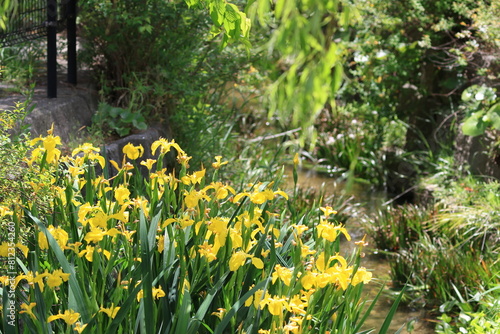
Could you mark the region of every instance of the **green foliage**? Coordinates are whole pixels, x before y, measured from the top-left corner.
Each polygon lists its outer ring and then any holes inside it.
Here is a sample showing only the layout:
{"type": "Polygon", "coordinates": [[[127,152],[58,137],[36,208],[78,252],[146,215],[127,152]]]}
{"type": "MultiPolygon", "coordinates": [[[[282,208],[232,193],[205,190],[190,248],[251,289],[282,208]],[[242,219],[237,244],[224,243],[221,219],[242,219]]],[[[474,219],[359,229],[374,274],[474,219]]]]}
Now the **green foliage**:
{"type": "MultiPolygon", "coordinates": [[[[441,334],[463,333],[482,334],[494,334],[500,332],[500,312],[499,295],[498,291],[500,286],[495,284],[492,288],[482,293],[477,293],[468,300],[461,299],[449,304],[458,306],[459,310],[459,315],[451,317],[447,313],[443,313],[439,318],[439,322],[436,327],[436,333],[441,334]],[[477,308],[478,301],[479,304],[477,308]]],[[[441,312],[449,312],[449,307],[447,308],[442,308],[441,312]]]]}
{"type": "MultiPolygon", "coordinates": [[[[204,53],[204,34],[200,33],[201,28],[206,26],[206,21],[195,12],[189,12],[184,6],[157,0],[153,0],[140,4],[134,1],[107,2],[89,1],[84,3],[81,11],[82,33],[85,42],[81,57],[82,61],[90,65],[100,84],[103,100],[111,105],[141,113],[145,117],[155,116],[156,120],[161,120],[176,101],[171,101],[176,93],[182,92],[180,85],[187,85],[187,73],[197,74],[197,66],[204,53]]],[[[192,89],[197,89],[198,80],[194,80],[192,89]]]]}
{"type": "Polygon", "coordinates": [[[17,0],[4,0],[1,5],[0,8],[0,29],[6,29],[6,25],[8,21],[8,17],[7,14],[14,9],[17,4],[17,0]]]}
{"type": "Polygon", "coordinates": [[[383,117],[393,118],[396,113],[403,121],[407,121],[406,115],[400,106],[402,102],[402,96],[411,94],[414,86],[421,94],[424,87],[420,87],[418,74],[421,60],[423,56],[423,50],[418,47],[415,32],[406,30],[408,24],[418,12],[412,5],[418,7],[415,2],[398,3],[378,1],[359,3],[362,19],[349,31],[351,35],[348,44],[350,52],[349,62],[346,63],[346,84],[340,93],[340,98],[356,106],[356,102],[362,106],[367,105],[383,117]],[[410,16],[399,15],[404,12],[410,16]]]}
{"type": "Polygon", "coordinates": [[[251,23],[244,12],[239,9],[235,4],[219,0],[184,0],[190,8],[198,8],[203,7],[207,9],[214,25],[212,26],[211,31],[212,36],[216,36],[222,34],[222,38],[221,47],[224,48],[229,43],[237,41],[242,43],[250,48],[249,35],[251,23]]]}
{"type": "MultiPolygon", "coordinates": [[[[3,228],[0,234],[0,240],[7,240],[8,228],[4,225],[12,221],[5,216],[5,212],[16,210],[23,201],[37,207],[40,212],[46,214],[53,198],[51,190],[52,175],[47,170],[41,171],[33,169],[26,157],[33,148],[31,144],[29,129],[23,124],[23,120],[32,109],[31,99],[28,95],[24,103],[18,103],[13,109],[0,111],[0,222],[3,228]]],[[[16,224],[16,242],[26,242],[25,236],[33,232],[31,224],[16,224]]]]}
{"type": "MultiPolygon", "coordinates": [[[[494,92],[491,87],[497,86],[498,51],[497,38],[493,37],[498,30],[490,25],[494,13],[498,12],[498,5],[487,1],[422,1],[392,2],[372,0],[355,2],[356,12],[362,19],[352,21],[351,25],[330,34],[341,54],[344,83],[335,95],[337,103],[326,106],[317,119],[317,129],[327,129],[319,138],[317,160],[326,159],[325,164],[329,164],[334,172],[347,174],[363,181],[384,186],[386,180],[401,179],[401,183],[407,183],[400,192],[410,187],[415,180],[400,172],[401,166],[411,166],[413,175],[421,171],[432,172],[438,157],[443,151],[446,155],[452,146],[458,121],[465,114],[465,123],[462,128],[469,134],[480,134],[487,128],[495,128],[497,123],[496,95],[487,96],[486,90],[494,92]],[[484,86],[485,96],[480,102],[473,99],[462,101],[461,97],[484,86]]],[[[311,94],[297,94],[296,101],[306,95],[308,100],[311,94]]],[[[287,103],[296,103],[290,96],[283,100],[287,103]]],[[[288,93],[298,93],[290,89],[288,93]]]]}
{"type": "Polygon", "coordinates": [[[0,167],[0,199],[3,204],[10,205],[16,200],[26,172],[23,160],[29,150],[28,139],[28,134],[25,130],[18,135],[12,135],[11,133],[18,124],[22,122],[28,112],[27,103],[23,104],[17,104],[13,110],[4,110],[0,111],[0,167]]]}
{"type": "MultiPolygon", "coordinates": [[[[211,20],[199,6],[188,7],[184,2],[171,2],[159,0],[152,0],[139,4],[135,1],[103,2],[96,0],[84,2],[81,14],[82,36],[85,43],[81,58],[90,65],[97,77],[100,87],[104,111],[99,111],[97,118],[120,135],[125,135],[134,128],[143,128],[143,123],[161,125],[191,152],[197,161],[207,159],[210,152],[225,153],[219,138],[227,137],[232,128],[224,124],[238,110],[228,104],[224,89],[237,81],[236,77],[239,71],[248,69],[246,51],[239,45],[230,44],[222,51],[219,40],[210,35],[211,20]],[[124,110],[128,110],[127,124],[117,114],[123,115],[124,110]]],[[[227,4],[228,8],[224,15],[228,21],[234,6],[227,4]]]]}
{"type": "Polygon", "coordinates": [[[105,103],[100,103],[97,111],[93,118],[93,122],[100,125],[103,129],[116,134],[121,137],[125,137],[135,130],[145,130],[147,126],[144,116],[140,113],[117,107],[113,107],[105,103]]]}
{"type": "Polygon", "coordinates": [[[27,93],[32,89],[36,82],[36,79],[39,77],[41,70],[45,68],[42,61],[45,51],[41,44],[36,41],[32,41],[27,43],[23,43],[13,46],[0,48],[0,61],[1,65],[0,74],[0,78],[3,82],[13,84],[13,90],[18,92],[27,93]]]}
{"type": "Polygon", "coordinates": [[[499,230],[500,222],[498,214],[500,210],[500,184],[496,182],[487,183],[471,178],[447,181],[442,178],[433,186],[436,205],[428,208],[408,205],[385,209],[366,221],[365,226],[374,239],[378,248],[384,250],[391,263],[391,273],[394,283],[411,285],[409,291],[415,300],[432,307],[440,307],[448,312],[455,312],[454,306],[459,306],[456,301],[461,301],[464,296],[478,296],[464,312],[472,312],[480,302],[486,302],[481,294],[487,289],[500,283],[498,273],[500,269],[498,259],[500,251],[499,245],[500,237],[499,230]]]}
{"type": "Polygon", "coordinates": [[[364,221],[365,226],[370,230],[370,233],[374,240],[376,248],[386,251],[397,251],[400,249],[407,249],[422,238],[425,232],[425,226],[421,222],[427,222],[433,215],[424,208],[416,205],[406,205],[394,208],[389,206],[378,210],[375,216],[376,220],[372,221],[371,219],[364,221]]]}
{"type": "Polygon", "coordinates": [[[267,66],[272,70],[269,75],[272,82],[268,88],[265,96],[268,104],[268,116],[276,116],[281,124],[296,127],[300,125],[304,131],[301,141],[303,145],[307,135],[314,143],[316,137],[315,132],[311,132],[310,128],[321,111],[326,105],[334,103],[335,95],[340,86],[343,72],[342,66],[345,49],[343,44],[336,41],[343,36],[341,31],[360,19],[359,13],[356,7],[347,1],[317,1],[313,4],[306,1],[287,0],[279,1],[273,7],[268,0],[259,0],[249,2],[247,10],[253,21],[257,21],[264,29],[269,29],[267,41],[260,48],[268,51],[264,56],[269,57],[274,66],[267,66]]]}
{"type": "Polygon", "coordinates": [[[391,119],[367,108],[353,109],[354,105],[349,105],[343,107],[339,106],[332,112],[323,112],[316,125],[318,132],[322,134],[318,139],[315,155],[330,166],[327,171],[333,176],[348,180],[350,176],[358,182],[368,184],[381,189],[385,188],[389,179],[393,180],[398,176],[393,173],[394,165],[405,163],[412,164],[410,155],[404,152],[406,130],[408,125],[398,119],[391,119]]]}
{"type": "Polygon", "coordinates": [[[462,125],[462,130],[465,135],[476,136],[483,134],[488,128],[492,128],[496,130],[500,130],[500,103],[494,103],[498,100],[494,89],[490,87],[474,85],[467,88],[462,94],[462,100],[464,103],[464,107],[467,111],[465,119],[462,125]]]}
{"type": "MultiPolygon", "coordinates": [[[[460,92],[465,86],[476,80],[493,80],[494,76],[488,78],[481,72],[490,70],[495,63],[482,57],[476,53],[484,52],[483,57],[491,51],[488,40],[481,39],[477,29],[483,24],[476,14],[480,11],[487,11],[496,6],[486,1],[425,1],[419,0],[402,3],[375,1],[359,3],[364,18],[352,31],[353,36],[350,45],[354,54],[353,62],[348,65],[357,85],[345,87],[352,93],[363,94],[364,87],[366,99],[375,88],[379,93],[372,96],[376,109],[383,102],[382,97],[394,104],[389,107],[395,107],[404,102],[401,97],[408,96],[412,89],[424,98],[440,99],[438,95],[433,96],[429,94],[449,93],[460,92]],[[428,70],[425,66],[426,62],[430,65],[428,70]]],[[[456,100],[459,94],[454,94],[456,100]]],[[[398,108],[401,113],[406,112],[398,108]]]]}
{"type": "Polygon", "coordinates": [[[456,322],[452,324],[452,318],[448,316],[444,315],[438,319],[442,321],[437,326],[436,333],[441,334],[452,334],[460,332],[462,333],[481,334],[497,334],[500,330],[500,319],[496,318],[489,319],[483,312],[462,312],[455,318],[456,322]]]}

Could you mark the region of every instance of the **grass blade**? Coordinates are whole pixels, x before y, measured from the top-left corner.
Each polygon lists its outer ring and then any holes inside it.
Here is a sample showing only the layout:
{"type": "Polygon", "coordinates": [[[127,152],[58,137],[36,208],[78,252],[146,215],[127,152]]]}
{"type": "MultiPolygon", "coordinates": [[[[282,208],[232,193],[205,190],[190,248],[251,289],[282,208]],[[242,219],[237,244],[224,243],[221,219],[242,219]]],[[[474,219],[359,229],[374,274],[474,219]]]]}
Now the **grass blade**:
{"type": "Polygon", "coordinates": [[[222,334],[229,323],[231,319],[236,313],[244,304],[247,299],[251,296],[258,290],[264,288],[268,284],[269,278],[256,284],[253,288],[243,295],[243,297],[238,300],[227,313],[224,317],[219,325],[215,329],[214,334],[222,334]]]}
{"type": "Polygon", "coordinates": [[[358,324],[354,331],[354,332],[358,332],[362,326],[366,321],[371,313],[371,312],[376,304],[384,289],[385,285],[386,284],[384,284],[376,295],[366,311],[361,319],[358,324]]]}
{"type": "Polygon", "coordinates": [[[229,273],[228,272],[222,276],[216,284],[210,291],[207,295],[203,302],[200,306],[196,314],[191,320],[187,333],[189,334],[193,334],[197,333],[202,320],[205,316],[210,307],[211,304],[215,296],[220,290],[224,284],[229,273]]]}
{"type": "Polygon", "coordinates": [[[390,309],[388,314],[385,319],[379,332],[379,334],[386,334],[388,330],[394,316],[396,312],[400,302],[402,299],[407,288],[407,286],[405,285],[394,302],[390,309]]]}
{"type": "Polygon", "coordinates": [[[125,319],[130,313],[129,309],[131,308],[133,303],[135,303],[136,296],[141,289],[142,287],[142,283],[139,283],[132,291],[129,295],[125,301],[121,306],[115,317],[110,325],[107,330],[107,333],[114,333],[118,331],[118,328],[121,322],[123,322],[125,319]]]}
{"type": "Polygon", "coordinates": [[[41,221],[35,217],[27,210],[25,210],[28,216],[35,222],[38,227],[45,235],[49,243],[51,248],[59,262],[64,272],[70,274],[69,279],[69,286],[76,302],[75,309],[74,311],[80,313],[83,322],[86,323],[90,321],[92,317],[91,314],[96,311],[92,306],[88,297],[81,288],[77,279],[76,273],[73,266],[68,261],[62,250],[60,248],[57,242],[41,221]]]}
{"type": "MultiPolygon", "coordinates": [[[[141,301],[144,306],[141,321],[145,329],[145,333],[153,333],[153,329],[155,322],[149,319],[154,318],[153,307],[154,302],[152,294],[152,286],[150,252],[149,246],[148,233],[145,216],[143,212],[141,212],[140,219],[140,230],[141,252],[141,264],[143,288],[143,297],[141,301]]],[[[155,231],[156,227],[154,227],[155,231]]]]}

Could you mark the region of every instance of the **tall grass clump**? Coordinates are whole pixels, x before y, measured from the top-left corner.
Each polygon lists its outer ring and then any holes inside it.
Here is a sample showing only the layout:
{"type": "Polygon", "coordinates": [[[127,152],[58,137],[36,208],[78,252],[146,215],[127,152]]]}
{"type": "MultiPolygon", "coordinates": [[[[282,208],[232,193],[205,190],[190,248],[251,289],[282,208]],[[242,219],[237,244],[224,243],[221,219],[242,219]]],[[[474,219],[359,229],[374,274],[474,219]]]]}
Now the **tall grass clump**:
{"type": "Polygon", "coordinates": [[[500,183],[481,181],[468,176],[455,181],[448,181],[446,189],[437,185],[434,192],[435,204],[431,207],[408,205],[382,209],[378,212],[372,222],[365,225],[375,241],[378,248],[385,250],[391,264],[391,273],[393,281],[397,284],[409,284],[413,299],[442,314],[441,333],[450,333],[461,326],[473,332],[473,326],[490,321],[498,325],[498,308],[494,302],[500,282],[500,264],[499,259],[500,225],[500,183]]]}
{"type": "MultiPolygon", "coordinates": [[[[352,239],[345,227],[335,221],[333,208],[326,206],[299,213],[293,210],[293,198],[278,188],[279,174],[272,182],[252,182],[237,190],[232,184],[219,182],[219,171],[229,166],[223,157],[216,156],[210,173],[205,169],[189,170],[190,156],[174,141],[159,139],[150,147],[158,159],[139,161],[144,147],[130,144],[123,149],[124,161],[110,163],[116,171],[111,178],[99,149],[87,143],[76,148],[70,156],[62,156],[59,150],[60,139],[50,131],[47,136],[34,139],[28,167],[42,173],[49,172],[52,177],[47,183],[53,197],[50,212],[41,211],[35,202],[20,198],[18,205],[2,206],[2,219],[16,226],[31,224],[35,230],[25,234],[17,232],[16,277],[2,276],[2,332],[72,333],[251,333],[358,333],[368,315],[361,294],[363,286],[373,278],[371,272],[359,264],[362,241],[352,254],[344,254],[340,242],[341,238],[352,239]],[[11,327],[5,312],[10,297],[7,292],[12,285],[15,289],[16,327],[11,327]],[[178,165],[176,172],[164,168],[164,157],[172,150],[176,152],[178,165]],[[139,167],[148,169],[147,177],[142,176],[139,167]],[[100,175],[95,171],[102,168],[104,172],[100,175]]],[[[2,256],[9,245],[2,243],[2,256]]]]}

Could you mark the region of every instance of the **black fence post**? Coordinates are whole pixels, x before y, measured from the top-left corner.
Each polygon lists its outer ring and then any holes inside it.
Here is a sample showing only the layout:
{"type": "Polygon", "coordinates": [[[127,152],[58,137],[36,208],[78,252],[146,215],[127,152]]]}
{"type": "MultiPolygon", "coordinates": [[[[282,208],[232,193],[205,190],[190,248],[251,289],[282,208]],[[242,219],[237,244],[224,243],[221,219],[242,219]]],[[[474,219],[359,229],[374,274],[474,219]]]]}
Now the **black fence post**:
{"type": "Polygon", "coordinates": [[[77,84],[77,70],[76,37],[76,28],[77,0],[68,0],[67,5],[67,46],[68,68],[67,79],[68,83],[75,85],[77,84]]]}
{"type": "Polygon", "coordinates": [[[48,82],[47,91],[47,98],[57,98],[57,30],[57,0],[47,0],[47,78],[48,82]]]}
{"type": "MultiPolygon", "coordinates": [[[[15,10],[8,10],[5,14],[8,18],[6,27],[0,30],[0,47],[5,47],[26,41],[44,37],[46,36],[47,40],[47,98],[53,98],[57,97],[57,34],[67,27],[68,51],[68,66],[67,81],[71,84],[76,85],[77,81],[76,36],[76,28],[77,6],[78,0],[17,0],[15,10]],[[58,7],[61,7],[59,16],[58,7]]],[[[0,7],[1,7],[4,0],[0,0],[0,7]]]]}

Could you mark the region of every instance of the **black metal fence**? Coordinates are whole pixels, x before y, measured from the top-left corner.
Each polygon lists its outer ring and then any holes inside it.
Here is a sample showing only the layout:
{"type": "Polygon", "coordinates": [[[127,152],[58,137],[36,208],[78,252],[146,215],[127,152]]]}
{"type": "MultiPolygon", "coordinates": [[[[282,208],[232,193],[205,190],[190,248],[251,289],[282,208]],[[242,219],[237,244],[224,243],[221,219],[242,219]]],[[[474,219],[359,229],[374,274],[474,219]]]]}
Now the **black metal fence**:
{"type": "Polygon", "coordinates": [[[57,97],[57,33],[66,29],[67,33],[67,44],[68,74],[67,81],[71,84],[76,84],[77,79],[76,52],[76,12],[77,0],[17,0],[16,4],[11,8],[7,14],[7,22],[6,29],[0,28],[0,46],[3,47],[11,46],[19,43],[44,37],[47,37],[47,96],[50,98],[57,97]]]}

